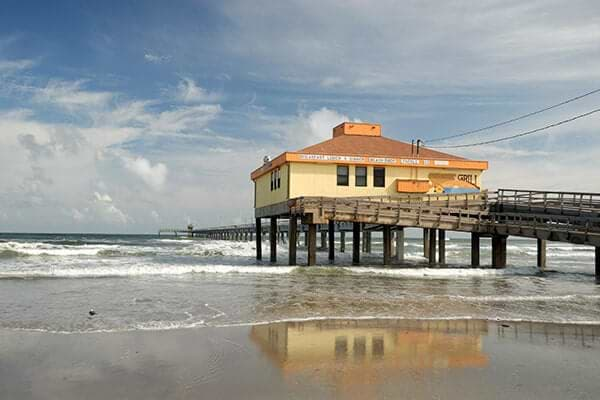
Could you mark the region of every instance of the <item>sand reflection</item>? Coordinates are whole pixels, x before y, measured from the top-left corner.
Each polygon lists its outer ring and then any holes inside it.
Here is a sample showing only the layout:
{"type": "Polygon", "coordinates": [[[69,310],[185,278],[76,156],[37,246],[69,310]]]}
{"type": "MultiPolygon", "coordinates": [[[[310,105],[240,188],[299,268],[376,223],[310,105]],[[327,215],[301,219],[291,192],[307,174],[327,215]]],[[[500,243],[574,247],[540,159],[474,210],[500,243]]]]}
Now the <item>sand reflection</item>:
{"type": "Polygon", "coordinates": [[[346,391],[358,384],[383,382],[389,376],[404,372],[418,376],[431,369],[476,368],[487,367],[489,360],[483,349],[481,337],[487,335],[488,323],[481,321],[464,320],[458,321],[361,320],[326,320],[305,322],[284,322],[255,326],[251,329],[250,338],[286,377],[307,376],[346,391]]]}

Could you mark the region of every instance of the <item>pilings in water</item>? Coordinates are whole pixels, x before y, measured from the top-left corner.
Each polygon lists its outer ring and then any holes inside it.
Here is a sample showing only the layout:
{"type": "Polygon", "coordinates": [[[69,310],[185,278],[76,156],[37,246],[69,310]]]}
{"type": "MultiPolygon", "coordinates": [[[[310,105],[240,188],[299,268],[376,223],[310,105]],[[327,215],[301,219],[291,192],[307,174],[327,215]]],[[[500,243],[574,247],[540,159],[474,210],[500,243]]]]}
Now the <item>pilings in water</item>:
{"type": "Polygon", "coordinates": [[[327,247],[327,232],[323,230],[320,231],[321,241],[320,250],[325,250],[327,247]]]}
{"type": "Polygon", "coordinates": [[[360,265],[360,242],[361,226],[359,222],[352,222],[353,226],[352,249],[352,265],[360,265]]]}
{"type": "Polygon", "coordinates": [[[335,258],[335,224],[334,220],[329,220],[328,223],[328,258],[330,263],[333,263],[335,258]]]}
{"type": "Polygon", "coordinates": [[[481,234],[473,232],[475,233],[471,233],[471,267],[479,267],[480,265],[480,235],[481,234]]]}
{"type": "Polygon", "coordinates": [[[446,264],[446,260],[445,241],[445,230],[439,228],[438,233],[438,237],[439,241],[438,248],[438,260],[439,264],[446,264]]]}
{"type": "Polygon", "coordinates": [[[428,229],[429,235],[428,256],[428,260],[430,265],[434,265],[436,262],[436,229],[430,228],[432,229],[428,229]]]}
{"type": "Polygon", "coordinates": [[[404,260],[404,228],[399,226],[396,230],[396,241],[395,245],[396,251],[395,257],[397,262],[402,263],[404,260]]]}
{"type": "Polygon", "coordinates": [[[507,245],[507,235],[492,235],[492,267],[497,268],[506,268],[507,251],[506,253],[507,245]]]}
{"type": "Polygon", "coordinates": [[[271,217],[270,220],[270,229],[269,233],[270,239],[270,262],[275,263],[277,260],[277,217],[271,217]]]}
{"type": "Polygon", "coordinates": [[[546,249],[547,241],[543,239],[537,239],[537,264],[538,268],[542,271],[544,271],[546,267],[546,249]]]}
{"type": "Polygon", "coordinates": [[[423,257],[429,258],[429,237],[430,239],[429,232],[429,228],[423,228],[423,257]]]}
{"type": "Polygon", "coordinates": [[[296,261],[297,238],[297,217],[294,215],[289,218],[288,238],[289,250],[289,265],[291,266],[296,265],[297,259],[296,261]]]}
{"type": "Polygon", "coordinates": [[[343,253],[345,252],[345,236],[346,232],[344,231],[340,231],[340,252],[343,253]]]}
{"type": "Polygon", "coordinates": [[[255,224],[256,234],[255,233],[256,239],[256,259],[258,260],[262,260],[262,233],[261,218],[256,218],[255,224]]]}
{"type": "Polygon", "coordinates": [[[307,250],[308,254],[307,259],[307,265],[312,266],[316,265],[316,244],[317,228],[316,224],[308,224],[308,243],[307,250]]]}
{"type": "Polygon", "coordinates": [[[385,265],[389,265],[391,261],[391,226],[387,225],[383,225],[383,264],[385,265]]]}

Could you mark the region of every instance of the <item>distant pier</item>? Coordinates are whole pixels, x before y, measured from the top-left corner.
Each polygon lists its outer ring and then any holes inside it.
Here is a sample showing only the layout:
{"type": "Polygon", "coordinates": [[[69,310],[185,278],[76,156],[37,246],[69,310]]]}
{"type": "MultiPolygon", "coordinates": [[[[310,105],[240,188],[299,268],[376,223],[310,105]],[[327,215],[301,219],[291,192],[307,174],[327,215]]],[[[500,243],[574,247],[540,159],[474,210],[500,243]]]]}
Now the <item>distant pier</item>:
{"type": "Polygon", "coordinates": [[[352,235],[352,261],[354,265],[360,265],[360,252],[371,252],[371,231],[383,232],[383,265],[402,261],[404,253],[404,228],[423,228],[424,254],[430,265],[442,265],[446,263],[445,241],[446,231],[471,232],[471,266],[480,267],[480,237],[490,237],[492,242],[492,268],[502,268],[506,266],[508,235],[537,239],[537,264],[541,271],[546,267],[546,246],[548,241],[554,241],[593,246],[595,250],[595,276],[600,279],[600,193],[534,191],[513,189],[500,189],[495,192],[460,194],[446,194],[332,198],[328,197],[302,197],[256,209],[256,224],[251,224],[179,231],[190,236],[227,240],[256,240],[256,258],[262,259],[262,240],[267,234],[270,242],[270,262],[277,262],[277,244],[286,241],[289,247],[289,265],[297,265],[296,253],[302,232],[308,253],[307,266],[316,265],[317,231],[321,233],[320,248],[328,248],[330,263],[335,261],[334,235],[337,230],[340,236],[340,252],[345,252],[346,232],[352,235]],[[270,223],[263,227],[262,218],[268,218],[270,223]]]}

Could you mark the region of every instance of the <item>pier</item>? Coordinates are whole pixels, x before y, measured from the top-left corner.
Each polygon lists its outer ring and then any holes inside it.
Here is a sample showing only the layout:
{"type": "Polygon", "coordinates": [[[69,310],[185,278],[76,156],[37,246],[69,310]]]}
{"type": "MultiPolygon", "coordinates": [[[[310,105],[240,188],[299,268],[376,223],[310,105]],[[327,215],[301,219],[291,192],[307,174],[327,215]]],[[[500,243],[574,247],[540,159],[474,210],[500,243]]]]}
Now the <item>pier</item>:
{"type": "Polygon", "coordinates": [[[480,267],[480,238],[491,238],[492,246],[491,267],[505,268],[507,256],[507,237],[512,236],[537,239],[537,264],[541,271],[546,267],[546,246],[548,241],[564,242],[595,247],[595,274],[600,279],[600,193],[538,191],[513,189],[500,189],[494,192],[459,194],[409,194],[393,196],[347,197],[299,197],[255,210],[256,224],[200,229],[195,229],[190,233],[194,236],[215,239],[256,240],[256,259],[262,260],[262,242],[267,235],[270,243],[270,262],[277,262],[277,244],[286,243],[289,248],[289,265],[297,265],[297,247],[302,233],[308,254],[307,266],[316,265],[317,233],[321,235],[320,248],[327,248],[330,264],[335,260],[334,234],[339,231],[340,243],[339,252],[345,252],[346,233],[352,235],[352,263],[359,266],[361,252],[371,252],[371,231],[383,232],[383,265],[401,262],[404,256],[404,228],[421,228],[423,232],[424,255],[433,267],[445,264],[445,239],[447,231],[471,233],[471,266],[480,267]],[[270,222],[263,225],[263,219],[270,222]]]}

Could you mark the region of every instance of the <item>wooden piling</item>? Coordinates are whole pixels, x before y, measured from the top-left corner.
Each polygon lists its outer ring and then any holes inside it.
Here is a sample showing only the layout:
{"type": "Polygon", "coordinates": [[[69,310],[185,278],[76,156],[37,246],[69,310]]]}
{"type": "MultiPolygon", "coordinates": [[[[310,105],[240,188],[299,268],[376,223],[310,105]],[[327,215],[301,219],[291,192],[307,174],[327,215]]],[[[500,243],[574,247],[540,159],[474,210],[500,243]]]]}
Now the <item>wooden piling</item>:
{"type": "Polygon", "coordinates": [[[434,265],[436,262],[436,229],[430,227],[429,232],[429,242],[428,251],[429,249],[428,260],[430,265],[434,265]]]}
{"type": "Polygon", "coordinates": [[[478,233],[472,233],[471,236],[471,266],[474,267],[479,267],[480,265],[480,234],[478,233]]]}
{"type": "Polygon", "coordinates": [[[438,233],[438,237],[439,241],[438,246],[438,260],[439,264],[446,264],[446,260],[445,241],[446,236],[445,234],[445,230],[439,228],[438,233]]]}
{"type": "Polygon", "coordinates": [[[372,232],[370,231],[366,231],[366,253],[371,253],[372,251],[372,232]]]}
{"type": "Polygon", "coordinates": [[[328,223],[328,258],[331,264],[334,262],[335,254],[335,224],[334,220],[329,220],[328,223]]]}
{"type": "Polygon", "coordinates": [[[546,250],[547,240],[537,238],[537,264],[538,268],[542,271],[546,269],[546,250]]]}
{"type": "Polygon", "coordinates": [[[396,241],[395,245],[396,249],[396,261],[400,263],[404,261],[404,228],[402,227],[398,227],[396,233],[396,241]]]}
{"type": "Polygon", "coordinates": [[[270,220],[270,230],[269,234],[270,238],[270,262],[275,263],[277,260],[277,217],[271,217],[270,220]]]}
{"type": "Polygon", "coordinates": [[[261,218],[256,218],[255,222],[256,236],[255,234],[256,240],[256,259],[258,260],[262,260],[262,233],[261,218]]]}
{"type": "Polygon", "coordinates": [[[325,250],[327,246],[327,231],[321,229],[320,235],[321,237],[321,243],[320,248],[321,250],[325,250]]]}
{"type": "Polygon", "coordinates": [[[391,261],[391,226],[389,225],[384,225],[383,228],[383,264],[385,265],[389,265],[391,261]]]}
{"type": "Polygon", "coordinates": [[[495,268],[505,268],[506,264],[507,254],[506,255],[507,236],[503,235],[493,235],[492,238],[492,266],[495,268]]]}
{"type": "Polygon", "coordinates": [[[345,231],[340,231],[340,252],[343,253],[345,252],[345,231]]]}
{"type": "Polygon", "coordinates": [[[423,256],[427,258],[429,257],[429,247],[430,245],[429,240],[430,236],[429,232],[429,228],[423,228],[423,256]]]}
{"type": "Polygon", "coordinates": [[[353,222],[353,226],[352,249],[352,265],[360,265],[360,245],[361,241],[360,240],[361,226],[359,222],[353,222]]]}
{"type": "Polygon", "coordinates": [[[297,216],[293,215],[289,217],[288,233],[289,255],[289,266],[293,266],[297,264],[296,256],[297,244],[297,216]]]}
{"type": "Polygon", "coordinates": [[[316,248],[317,224],[308,224],[308,232],[307,230],[308,238],[308,248],[307,250],[308,254],[307,259],[307,265],[312,266],[316,265],[316,248]]]}

